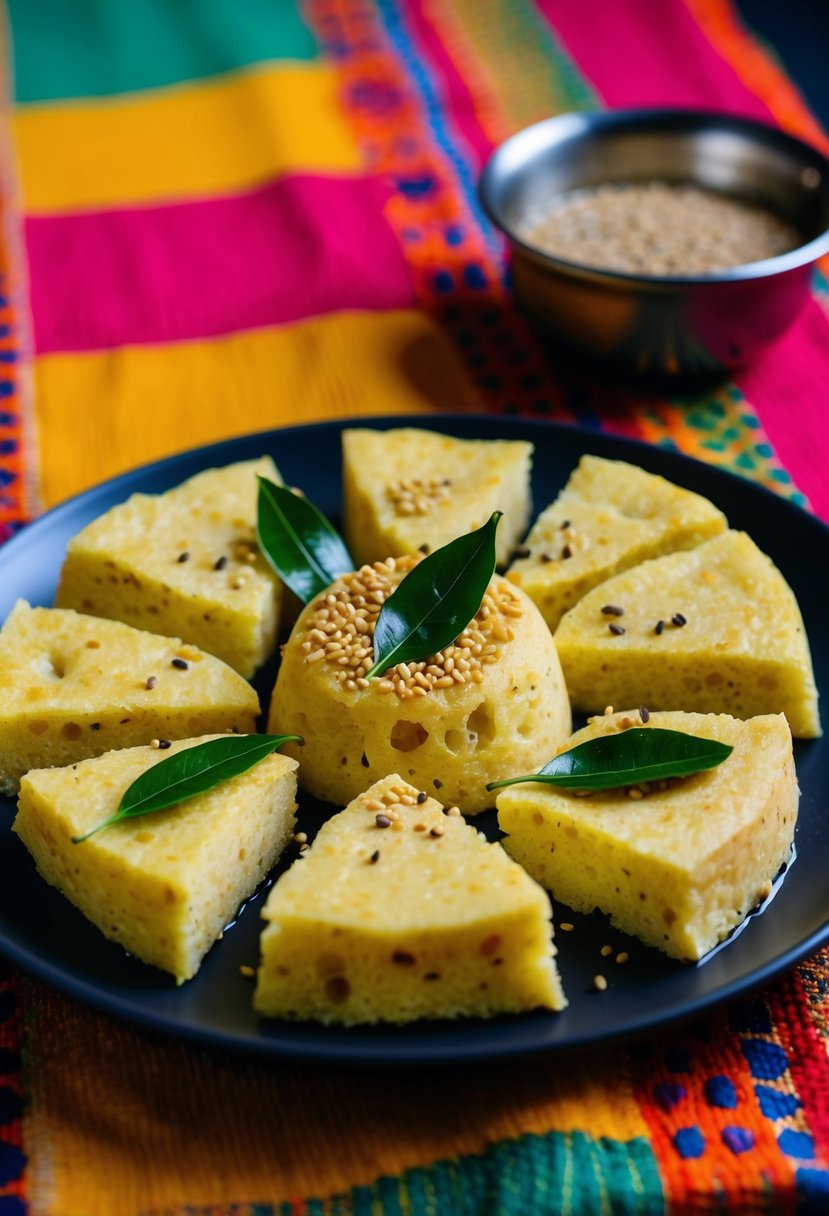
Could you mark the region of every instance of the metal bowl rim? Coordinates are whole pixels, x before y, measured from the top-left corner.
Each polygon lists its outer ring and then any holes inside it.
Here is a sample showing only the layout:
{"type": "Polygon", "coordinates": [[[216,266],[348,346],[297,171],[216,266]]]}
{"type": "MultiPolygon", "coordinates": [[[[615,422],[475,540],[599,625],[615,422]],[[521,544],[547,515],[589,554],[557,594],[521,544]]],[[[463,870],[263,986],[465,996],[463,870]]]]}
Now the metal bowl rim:
{"type": "Polygon", "coordinates": [[[807,266],[829,251],[829,226],[808,242],[782,254],[704,275],[679,276],[636,274],[568,260],[547,253],[519,237],[500,215],[491,196],[491,184],[505,156],[532,132],[547,131],[556,136],[548,141],[550,148],[567,138],[578,140],[589,136],[595,129],[654,130],[676,126],[677,130],[712,129],[731,129],[750,136],[760,143],[772,140],[789,151],[799,153],[820,171],[822,189],[829,192],[829,159],[810,144],[774,126],[755,120],[709,110],[653,108],[604,111],[593,113],[569,112],[543,119],[516,132],[497,147],[484,165],[478,184],[479,199],[488,218],[508,239],[511,244],[543,266],[566,276],[621,286],[668,287],[706,286],[718,283],[732,283],[773,277],[807,266]],[[581,129],[575,131],[576,119],[581,129]]]}

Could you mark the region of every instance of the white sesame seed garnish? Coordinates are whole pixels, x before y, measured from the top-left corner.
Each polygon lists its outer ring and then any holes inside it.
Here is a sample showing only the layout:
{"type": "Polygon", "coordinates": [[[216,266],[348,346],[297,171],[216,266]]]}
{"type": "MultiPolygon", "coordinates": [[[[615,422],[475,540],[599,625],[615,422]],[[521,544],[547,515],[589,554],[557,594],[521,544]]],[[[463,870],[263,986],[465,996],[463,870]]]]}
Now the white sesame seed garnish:
{"type": "Polygon", "coordinates": [[[598,974],[593,977],[593,986],[598,991],[602,991],[606,990],[608,985],[605,976],[598,974]]]}

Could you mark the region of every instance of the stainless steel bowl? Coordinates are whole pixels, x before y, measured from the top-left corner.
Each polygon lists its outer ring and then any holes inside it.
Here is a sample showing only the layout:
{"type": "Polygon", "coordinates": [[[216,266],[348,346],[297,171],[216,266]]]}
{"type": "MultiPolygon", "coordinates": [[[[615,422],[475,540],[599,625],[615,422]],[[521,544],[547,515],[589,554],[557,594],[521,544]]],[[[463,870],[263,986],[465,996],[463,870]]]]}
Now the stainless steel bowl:
{"type": "Polygon", "coordinates": [[[774,128],[743,119],[697,111],[638,110],[558,116],[526,128],[504,142],[487,163],[480,181],[480,199],[491,220],[506,234],[511,249],[513,281],[518,302],[555,342],[614,369],[664,378],[719,374],[743,364],[788,329],[808,298],[813,262],[829,249],[829,161],[812,147],[774,128]],[[572,262],[546,254],[518,235],[526,213],[568,191],[603,183],[647,180],[690,183],[766,206],[794,225],[802,235],[802,244],[790,252],[720,272],[693,277],[634,274],[582,265],[574,248],[572,262]]]}

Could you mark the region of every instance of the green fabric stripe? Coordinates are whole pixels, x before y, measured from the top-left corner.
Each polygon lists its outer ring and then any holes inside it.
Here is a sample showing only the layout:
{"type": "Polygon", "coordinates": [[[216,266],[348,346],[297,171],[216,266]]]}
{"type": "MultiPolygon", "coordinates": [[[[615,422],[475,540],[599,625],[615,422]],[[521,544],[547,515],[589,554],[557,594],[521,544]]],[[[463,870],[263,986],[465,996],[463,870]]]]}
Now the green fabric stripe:
{"type": "Polygon", "coordinates": [[[315,42],[300,17],[295,0],[7,0],[12,34],[16,102],[27,102],[103,96],[163,86],[206,77],[272,59],[309,60],[316,56],[315,42]]]}
{"type": "Polygon", "coordinates": [[[382,1178],[371,1187],[357,1187],[349,1195],[333,1198],[327,1206],[329,1213],[347,1213],[351,1216],[582,1216],[602,1213],[611,1216],[665,1216],[665,1198],[652,1146],[643,1137],[624,1143],[608,1139],[595,1140],[581,1132],[565,1133],[553,1132],[543,1136],[531,1135],[494,1145],[483,1154],[409,1170],[399,1179],[382,1178]]]}

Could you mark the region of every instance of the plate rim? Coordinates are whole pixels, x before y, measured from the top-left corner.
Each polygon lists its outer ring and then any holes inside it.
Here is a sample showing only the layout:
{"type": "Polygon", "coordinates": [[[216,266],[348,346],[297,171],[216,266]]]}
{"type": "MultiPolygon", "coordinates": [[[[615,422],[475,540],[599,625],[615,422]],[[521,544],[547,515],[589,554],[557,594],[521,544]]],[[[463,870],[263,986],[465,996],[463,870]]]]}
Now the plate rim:
{"type": "MultiPolygon", "coordinates": [[[[326,1042],[323,1033],[329,1028],[341,1034],[345,1028],[302,1022],[269,1024],[266,1020],[255,1038],[233,1029],[212,1028],[178,1020],[168,1012],[136,1007],[130,996],[113,993],[15,942],[0,925],[0,953],[22,970],[91,1007],[144,1030],[203,1047],[260,1057],[342,1064],[412,1066],[430,1062],[442,1064],[513,1058],[536,1054],[576,1052],[593,1045],[602,1046],[675,1024],[766,985],[829,940],[829,907],[823,924],[757,969],[683,1003],[669,1012],[645,1012],[619,1031],[609,1018],[607,1029],[573,1033],[563,1042],[546,1042],[540,1034],[519,1043],[513,1033],[502,1042],[482,1044],[476,1039],[432,1043],[425,1038],[415,1046],[380,1037],[374,1044],[326,1042]],[[270,1034],[270,1024],[281,1028],[270,1034]]],[[[248,449],[259,442],[278,459],[278,437],[286,432],[336,432],[354,428],[394,429],[401,426],[443,432],[454,427],[561,433],[588,451],[591,439],[628,450],[634,464],[636,454],[655,454],[656,462],[705,472],[746,495],[759,495],[761,500],[829,542],[829,524],[758,481],[676,450],[625,435],[547,419],[456,412],[443,414],[372,415],[301,422],[249,432],[189,448],[127,470],[64,499],[28,523],[0,547],[0,567],[39,531],[102,494],[122,501],[149,477],[167,474],[196,460],[205,469],[218,454],[229,464],[238,448],[248,449]]],[[[503,1023],[482,1019],[457,1019],[433,1024],[442,1032],[474,1021],[475,1028],[497,1028],[503,1023]]],[[[370,1035],[377,1026],[359,1026],[355,1031],[370,1035]]],[[[406,1032],[410,1027],[384,1027],[380,1029],[406,1032]]]]}

